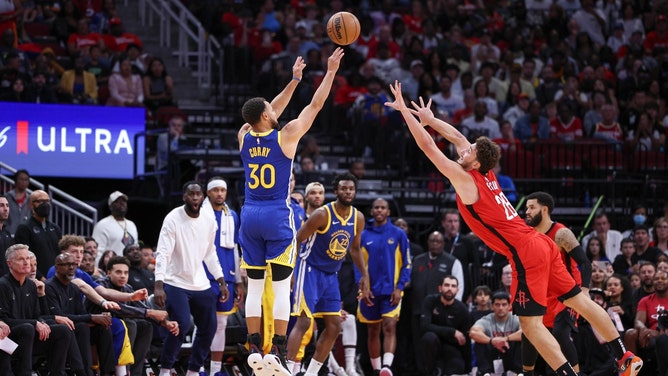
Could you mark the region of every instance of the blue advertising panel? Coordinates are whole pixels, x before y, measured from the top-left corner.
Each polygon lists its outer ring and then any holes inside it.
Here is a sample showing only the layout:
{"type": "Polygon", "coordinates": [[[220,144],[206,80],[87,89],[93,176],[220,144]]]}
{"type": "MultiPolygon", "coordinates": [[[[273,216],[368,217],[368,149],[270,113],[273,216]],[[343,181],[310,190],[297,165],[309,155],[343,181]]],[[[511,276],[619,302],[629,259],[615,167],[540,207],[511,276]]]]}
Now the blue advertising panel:
{"type": "Polygon", "coordinates": [[[26,169],[35,176],[132,179],[134,158],[136,153],[143,159],[144,149],[143,138],[138,138],[141,142],[135,145],[135,134],[145,131],[145,110],[141,108],[131,108],[73,105],[57,105],[14,103],[0,102],[0,161],[18,169],[26,169]]]}

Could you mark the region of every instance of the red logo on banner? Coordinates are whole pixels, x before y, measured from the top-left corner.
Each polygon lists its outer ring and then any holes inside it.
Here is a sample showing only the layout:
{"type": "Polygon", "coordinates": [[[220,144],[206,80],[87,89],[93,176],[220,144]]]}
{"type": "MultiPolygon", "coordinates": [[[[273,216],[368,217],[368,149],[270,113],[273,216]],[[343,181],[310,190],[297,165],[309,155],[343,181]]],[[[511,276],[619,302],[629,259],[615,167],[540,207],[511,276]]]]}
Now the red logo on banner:
{"type": "Polygon", "coordinates": [[[17,121],[17,140],[16,153],[19,154],[21,153],[28,154],[28,135],[29,131],[28,127],[30,122],[24,121],[17,121]]]}

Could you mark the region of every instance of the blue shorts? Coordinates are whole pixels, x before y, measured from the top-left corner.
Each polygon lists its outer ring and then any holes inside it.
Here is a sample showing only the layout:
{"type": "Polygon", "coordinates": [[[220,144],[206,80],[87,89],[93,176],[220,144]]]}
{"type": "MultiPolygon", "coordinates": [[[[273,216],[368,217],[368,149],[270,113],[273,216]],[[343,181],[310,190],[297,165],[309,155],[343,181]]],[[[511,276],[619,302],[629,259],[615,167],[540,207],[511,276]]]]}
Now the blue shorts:
{"type": "MultiPolygon", "coordinates": [[[[235,306],[236,298],[236,290],[234,282],[227,282],[228,296],[228,300],[224,302],[220,302],[217,297],[216,308],[216,312],[224,314],[231,314],[237,312],[237,307],[235,306]]],[[[217,281],[211,281],[210,279],[211,288],[218,298],[220,296],[220,287],[217,281]]]]}
{"type": "Polygon", "coordinates": [[[242,249],[242,267],[248,269],[265,269],[267,262],[294,267],[296,250],[293,214],[288,204],[278,205],[269,204],[265,206],[251,205],[243,205],[241,212],[241,225],[239,233],[239,243],[242,249]]]}
{"type": "Polygon", "coordinates": [[[401,302],[393,307],[390,303],[390,295],[383,295],[381,296],[376,296],[372,299],[373,305],[369,307],[362,301],[359,302],[358,309],[358,318],[361,323],[377,323],[381,322],[383,317],[398,317],[401,309],[401,302]]]}
{"type": "Polygon", "coordinates": [[[299,316],[304,312],[309,318],[333,315],[340,316],[341,304],[338,277],[336,273],[327,273],[309,265],[302,260],[295,282],[294,293],[295,298],[292,311],[292,315],[299,316]]]}

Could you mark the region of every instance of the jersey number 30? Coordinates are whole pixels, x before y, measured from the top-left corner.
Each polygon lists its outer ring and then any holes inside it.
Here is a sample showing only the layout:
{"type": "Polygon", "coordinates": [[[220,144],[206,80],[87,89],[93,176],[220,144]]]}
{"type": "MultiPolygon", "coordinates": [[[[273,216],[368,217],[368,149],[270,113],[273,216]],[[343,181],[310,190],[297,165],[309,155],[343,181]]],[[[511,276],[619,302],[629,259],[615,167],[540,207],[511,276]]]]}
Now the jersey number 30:
{"type": "Polygon", "coordinates": [[[502,192],[497,195],[495,195],[495,199],[497,203],[503,206],[504,210],[507,220],[511,220],[515,217],[519,215],[518,214],[512,205],[506,197],[503,192],[502,192]]]}
{"type": "Polygon", "coordinates": [[[257,164],[249,164],[250,170],[251,168],[250,175],[251,182],[249,182],[249,188],[255,189],[261,186],[266,189],[271,188],[275,185],[275,170],[273,165],[269,164],[265,164],[261,165],[257,164]],[[257,174],[259,169],[259,175],[257,174]]]}

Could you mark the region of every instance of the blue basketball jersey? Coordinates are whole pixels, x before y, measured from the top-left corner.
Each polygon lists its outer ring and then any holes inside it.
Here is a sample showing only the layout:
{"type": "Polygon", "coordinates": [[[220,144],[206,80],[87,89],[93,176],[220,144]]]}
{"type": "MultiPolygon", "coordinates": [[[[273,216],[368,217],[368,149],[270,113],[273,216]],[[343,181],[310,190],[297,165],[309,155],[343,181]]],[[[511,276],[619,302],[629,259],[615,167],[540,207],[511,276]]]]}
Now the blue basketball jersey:
{"type": "Polygon", "coordinates": [[[323,206],[328,214],[329,218],[328,225],[324,230],[318,230],[310,236],[300,256],[308,265],[325,272],[332,273],[338,272],[354,238],[356,231],[357,208],[352,207],[348,217],[344,218],[339,217],[334,209],[334,203],[331,202],[323,206]]]}
{"type": "Polygon", "coordinates": [[[284,154],[281,148],[281,132],[277,130],[272,130],[262,133],[252,131],[248,132],[243,138],[240,152],[245,171],[245,204],[265,204],[269,201],[287,202],[289,195],[289,184],[293,161],[284,154]]]}

